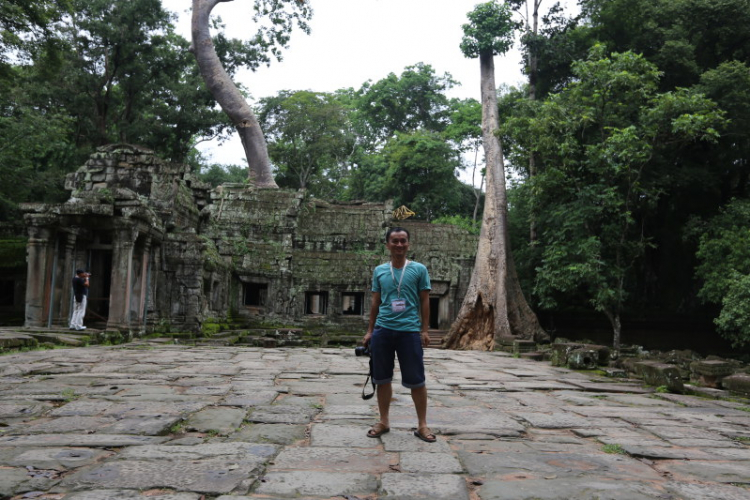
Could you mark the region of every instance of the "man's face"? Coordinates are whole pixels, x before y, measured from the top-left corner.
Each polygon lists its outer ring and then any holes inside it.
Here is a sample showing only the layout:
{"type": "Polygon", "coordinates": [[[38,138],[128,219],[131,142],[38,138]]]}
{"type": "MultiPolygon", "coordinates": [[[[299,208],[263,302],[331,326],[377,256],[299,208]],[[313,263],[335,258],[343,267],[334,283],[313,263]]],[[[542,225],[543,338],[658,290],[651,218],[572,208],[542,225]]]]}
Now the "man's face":
{"type": "Polygon", "coordinates": [[[391,233],[387,242],[386,246],[392,256],[405,256],[409,248],[409,239],[407,233],[401,231],[391,233]]]}

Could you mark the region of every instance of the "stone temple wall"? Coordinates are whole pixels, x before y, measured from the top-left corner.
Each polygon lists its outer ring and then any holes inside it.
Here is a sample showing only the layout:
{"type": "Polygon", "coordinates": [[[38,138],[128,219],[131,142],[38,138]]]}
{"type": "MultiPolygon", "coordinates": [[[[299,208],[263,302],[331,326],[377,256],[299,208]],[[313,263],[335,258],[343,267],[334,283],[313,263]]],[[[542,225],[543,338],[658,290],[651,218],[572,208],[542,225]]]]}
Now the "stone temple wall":
{"type": "Polygon", "coordinates": [[[225,184],[213,190],[193,177],[187,167],[162,162],[149,150],[125,144],[99,148],[84,166],[67,178],[66,186],[72,193],[67,203],[57,205],[27,204],[25,220],[30,236],[27,249],[28,275],[26,322],[28,326],[65,325],[70,308],[69,281],[75,268],[94,266],[92,321],[106,322],[102,327],[139,333],[168,326],[171,331],[200,331],[207,323],[220,322],[352,330],[361,333],[369,315],[371,278],[373,267],[388,260],[383,237],[388,226],[402,225],[411,232],[412,258],[428,266],[433,284],[431,295],[431,327],[445,329],[451,324],[468,285],[478,238],[454,226],[392,220],[392,206],[387,203],[336,204],[310,198],[303,192],[283,190],[259,190],[244,184],[225,184]]]}
{"type": "Polygon", "coordinates": [[[432,297],[435,305],[433,328],[448,328],[468,286],[477,239],[455,226],[392,220],[392,205],[379,203],[336,204],[305,197],[304,193],[281,190],[253,190],[241,185],[226,184],[211,193],[212,202],[202,210],[201,235],[212,242],[222,271],[214,273],[213,285],[206,295],[217,299],[207,301],[208,315],[223,316],[228,298],[230,315],[260,321],[287,320],[301,325],[330,324],[362,329],[369,313],[372,270],[375,266],[388,260],[383,235],[389,226],[402,225],[411,232],[412,253],[409,257],[428,265],[433,283],[432,297]]]}

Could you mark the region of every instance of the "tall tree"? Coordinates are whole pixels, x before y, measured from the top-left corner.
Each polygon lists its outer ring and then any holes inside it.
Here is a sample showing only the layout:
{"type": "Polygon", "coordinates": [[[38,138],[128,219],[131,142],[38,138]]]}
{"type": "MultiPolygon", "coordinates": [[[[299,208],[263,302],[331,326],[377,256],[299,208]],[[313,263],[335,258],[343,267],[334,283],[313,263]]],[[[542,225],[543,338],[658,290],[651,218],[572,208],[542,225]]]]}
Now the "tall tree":
{"type": "Polygon", "coordinates": [[[446,348],[479,349],[492,350],[498,337],[542,340],[548,338],[528,304],[520,287],[509,246],[509,239],[504,164],[501,141],[498,134],[499,126],[497,96],[494,74],[494,56],[504,54],[511,46],[516,25],[512,20],[512,13],[506,5],[496,0],[477,5],[467,16],[471,22],[463,26],[464,35],[460,48],[466,57],[479,58],[480,63],[483,141],[486,159],[487,183],[483,220],[473,274],[465,297],[456,319],[444,341],[446,348]]]}
{"type": "Polygon", "coordinates": [[[619,351],[622,330],[621,314],[636,277],[633,273],[654,241],[646,229],[655,216],[660,198],[669,182],[660,166],[664,145],[670,145],[669,162],[680,163],[679,148],[717,140],[724,121],[715,104],[697,92],[685,89],[671,93],[657,93],[660,72],[654,65],[632,52],[608,55],[600,44],[592,50],[589,60],[576,63],[573,69],[577,82],[560,94],[550,96],[524,133],[535,136],[534,149],[545,162],[545,169],[533,180],[534,202],[539,206],[541,262],[537,270],[535,290],[543,307],[554,308],[560,298],[580,297],[609,319],[613,333],[613,347],[619,351]]]}
{"type": "Polygon", "coordinates": [[[429,221],[440,216],[457,214],[461,209],[460,182],[454,174],[459,165],[458,152],[437,132],[420,130],[410,133],[399,133],[386,144],[383,154],[387,164],[386,186],[393,198],[396,206],[404,204],[416,213],[417,218],[429,221]]]}
{"type": "MultiPolygon", "coordinates": [[[[249,179],[258,188],[277,188],[272,175],[265,138],[254,113],[224,67],[216,51],[210,32],[210,20],[211,12],[217,4],[231,0],[193,0],[192,15],[192,48],[206,85],[222,108],[229,117],[239,133],[249,166],[249,179]]],[[[306,0],[254,0],[255,15],[253,19],[256,23],[267,17],[270,21],[268,26],[261,25],[256,34],[249,44],[255,57],[247,60],[252,70],[262,62],[269,62],[267,51],[279,58],[280,48],[286,48],[294,23],[305,32],[310,32],[307,22],[313,13],[306,0]]]]}
{"type": "Polygon", "coordinates": [[[269,154],[276,170],[276,180],[281,187],[306,188],[312,195],[327,199],[340,199],[346,187],[346,180],[350,159],[356,143],[347,110],[334,94],[306,91],[281,91],[275,96],[261,99],[258,108],[258,118],[268,140],[269,154]]]}

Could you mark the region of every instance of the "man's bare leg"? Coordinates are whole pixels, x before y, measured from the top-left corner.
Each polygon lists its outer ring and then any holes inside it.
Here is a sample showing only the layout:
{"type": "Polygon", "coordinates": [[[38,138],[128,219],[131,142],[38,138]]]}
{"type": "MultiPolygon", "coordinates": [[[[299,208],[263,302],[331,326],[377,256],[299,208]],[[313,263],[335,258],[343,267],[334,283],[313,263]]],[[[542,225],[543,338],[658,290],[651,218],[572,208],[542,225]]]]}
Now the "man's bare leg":
{"type": "Polygon", "coordinates": [[[392,396],[392,383],[386,383],[377,385],[377,399],[380,418],[380,422],[387,427],[389,427],[389,412],[392,396]]]}
{"type": "Polygon", "coordinates": [[[415,407],[418,419],[418,429],[427,426],[426,416],[427,410],[427,390],[425,385],[421,387],[411,389],[411,394],[415,407]]]}

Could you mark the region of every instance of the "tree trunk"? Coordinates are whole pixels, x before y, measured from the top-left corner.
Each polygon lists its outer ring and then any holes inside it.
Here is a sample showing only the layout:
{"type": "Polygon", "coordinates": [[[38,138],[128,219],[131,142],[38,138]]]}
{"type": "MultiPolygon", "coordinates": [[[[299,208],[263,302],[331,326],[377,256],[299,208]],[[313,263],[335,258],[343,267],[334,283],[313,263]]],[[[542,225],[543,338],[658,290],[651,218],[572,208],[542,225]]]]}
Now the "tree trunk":
{"type": "Polygon", "coordinates": [[[502,147],[499,137],[495,133],[499,127],[496,87],[494,77],[494,60],[491,52],[483,51],[480,56],[483,141],[486,159],[486,188],[483,220],[473,274],[461,308],[444,342],[445,348],[492,350],[498,337],[543,340],[549,338],[539,324],[535,314],[528,305],[520,287],[510,251],[507,215],[507,206],[502,147]]]}
{"type": "Polygon", "coordinates": [[[613,330],[613,350],[615,354],[615,357],[617,357],[620,349],[621,343],[621,323],[620,316],[618,312],[607,312],[606,314],[612,326],[613,330]]]}
{"type": "MultiPolygon", "coordinates": [[[[533,17],[532,32],[534,36],[534,42],[529,52],[529,100],[536,101],[538,70],[538,56],[536,50],[536,37],[538,34],[538,23],[539,7],[542,0],[533,0],[533,17]]],[[[529,238],[532,245],[537,241],[536,212],[533,208],[530,217],[530,223],[529,238]]],[[[535,177],[537,172],[536,159],[534,151],[530,151],[529,158],[529,178],[535,177]]]]}
{"type": "Polygon", "coordinates": [[[261,188],[278,188],[272,176],[265,138],[256,118],[250,107],[223,67],[212,42],[209,29],[211,11],[219,3],[233,0],[193,0],[192,27],[192,50],[196,58],[201,74],[209,90],[236,127],[242,142],[249,168],[249,180],[255,186],[261,188]]]}

